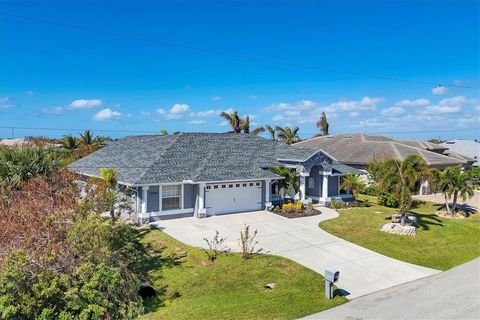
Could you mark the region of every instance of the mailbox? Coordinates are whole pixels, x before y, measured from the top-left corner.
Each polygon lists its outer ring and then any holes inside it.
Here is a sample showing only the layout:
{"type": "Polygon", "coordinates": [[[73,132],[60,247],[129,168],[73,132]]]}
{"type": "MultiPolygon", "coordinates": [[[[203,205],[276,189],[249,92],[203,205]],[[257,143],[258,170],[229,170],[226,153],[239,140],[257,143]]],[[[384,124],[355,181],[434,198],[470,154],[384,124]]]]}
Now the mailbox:
{"type": "Polygon", "coordinates": [[[331,268],[327,268],[326,270],[325,268],[325,279],[328,281],[333,283],[338,281],[339,279],[340,272],[336,269],[331,268]]]}
{"type": "Polygon", "coordinates": [[[325,270],[325,294],[328,299],[332,299],[334,297],[333,284],[339,280],[340,272],[339,270],[332,268],[328,268],[326,269],[325,270]]]}

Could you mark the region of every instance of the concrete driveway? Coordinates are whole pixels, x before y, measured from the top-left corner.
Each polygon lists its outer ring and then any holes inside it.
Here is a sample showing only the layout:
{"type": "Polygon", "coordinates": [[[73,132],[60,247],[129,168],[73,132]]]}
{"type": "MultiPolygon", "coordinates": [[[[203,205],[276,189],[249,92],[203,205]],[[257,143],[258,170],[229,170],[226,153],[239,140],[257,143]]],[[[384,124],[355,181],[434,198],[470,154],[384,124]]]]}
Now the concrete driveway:
{"type": "Polygon", "coordinates": [[[480,319],[480,258],[438,274],[384,290],[356,299],[351,302],[305,318],[304,319],[340,320],[345,319],[438,319],[480,319]]]}
{"type": "Polygon", "coordinates": [[[206,247],[205,237],[212,239],[217,229],[222,237],[227,237],[226,243],[233,251],[240,251],[238,241],[239,235],[245,224],[258,231],[257,238],[260,246],[267,253],[289,258],[323,275],[326,267],[334,267],[340,270],[340,279],[337,286],[346,292],[347,298],[351,299],[434,274],[440,271],[407,263],[390,258],[331,235],[318,227],[319,222],[337,217],[338,213],[332,209],[321,208],[322,214],[317,216],[292,219],[288,219],[269,212],[264,211],[216,216],[203,219],[193,218],[187,218],[159,221],[152,224],[173,237],[187,244],[198,247],[206,247]]]}

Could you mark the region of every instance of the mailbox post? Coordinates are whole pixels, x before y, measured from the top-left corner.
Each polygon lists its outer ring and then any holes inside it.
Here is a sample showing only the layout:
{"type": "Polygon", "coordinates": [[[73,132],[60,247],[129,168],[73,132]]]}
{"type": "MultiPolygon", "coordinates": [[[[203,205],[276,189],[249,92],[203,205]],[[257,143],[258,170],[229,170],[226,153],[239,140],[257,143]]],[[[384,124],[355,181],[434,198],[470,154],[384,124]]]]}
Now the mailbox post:
{"type": "Polygon", "coordinates": [[[328,299],[332,299],[334,297],[333,290],[333,284],[338,281],[340,273],[339,270],[332,268],[329,268],[325,269],[325,294],[328,299]]]}

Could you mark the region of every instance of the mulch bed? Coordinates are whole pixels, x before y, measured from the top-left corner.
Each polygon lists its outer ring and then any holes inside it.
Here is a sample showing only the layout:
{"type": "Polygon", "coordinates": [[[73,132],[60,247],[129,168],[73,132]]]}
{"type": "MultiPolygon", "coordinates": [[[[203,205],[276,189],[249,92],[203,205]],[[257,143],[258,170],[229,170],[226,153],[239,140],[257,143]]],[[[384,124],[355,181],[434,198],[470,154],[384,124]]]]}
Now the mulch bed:
{"type": "Polygon", "coordinates": [[[321,214],[321,211],[316,209],[306,209],[308,210],[304,210],[302,213],[290,212],[279,212],[269,211],[271,212],[278,215],[291,219],[294,218],[306,217],[313,216],[321,214]]]}

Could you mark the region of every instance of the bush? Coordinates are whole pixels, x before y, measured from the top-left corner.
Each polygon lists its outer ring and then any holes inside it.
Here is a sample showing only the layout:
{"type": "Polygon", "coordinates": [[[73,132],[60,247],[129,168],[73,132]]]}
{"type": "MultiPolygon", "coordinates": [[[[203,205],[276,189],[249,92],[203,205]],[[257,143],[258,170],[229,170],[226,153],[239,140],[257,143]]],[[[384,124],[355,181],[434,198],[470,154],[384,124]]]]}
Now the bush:
{"type": "Polygon", "coordinates": [[[0,213],[0,276],[0,319],[133,319],[143,312],[142,300],[137,293],[141,281],[147,280],[145,269],[149,257],[145,246],[141,243],[139,230],[121,223],[108,223],[89,207],[90,199],[80,199],[73,175],[66,172],[53,172],[49,178],[39,176],[29,179],[21,190],[10,195],[10,201],[1,208],[0,213]]]}
{"type": "Polygon", "coordinates": [[[375,186],[373,185],[367,185],[369,186],[365,187],[362,193],[370,196],[375,196],[377,195],[377,191],[375,186]]]}
{"type": "Polygon", "coordinates": [[[391,193],[384,193],[379,196],[379,204],[383,206],[389,207],[396,208],[399,206],[398,200],[397,200],[395,195],[391,193]]]}

